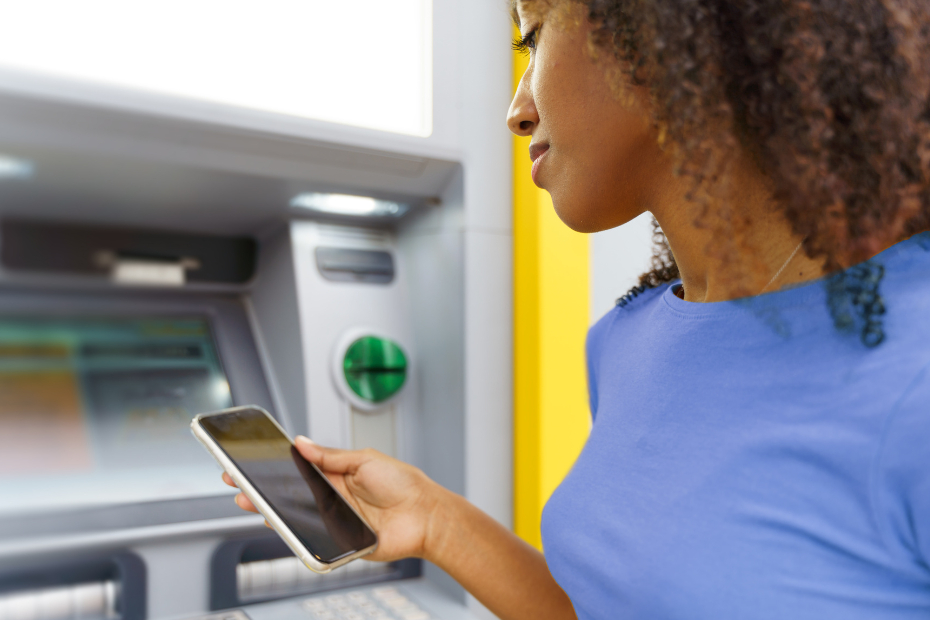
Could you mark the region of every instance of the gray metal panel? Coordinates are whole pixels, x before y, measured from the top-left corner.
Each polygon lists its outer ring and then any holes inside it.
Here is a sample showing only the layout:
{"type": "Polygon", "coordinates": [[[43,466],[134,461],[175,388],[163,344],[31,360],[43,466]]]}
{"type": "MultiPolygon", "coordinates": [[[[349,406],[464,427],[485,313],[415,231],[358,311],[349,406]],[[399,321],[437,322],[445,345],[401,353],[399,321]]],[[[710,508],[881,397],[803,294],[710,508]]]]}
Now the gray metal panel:
{"type": "Polygon", "coordinates": [[[204,538],[254,534],[268,531],[261,516],[244,513],[240,516],[149,526],[111,530],[104,532],[5,540],[0,541],[0,567],[19,564],[25,561],[48,559],[52,560],[63,553],[91,553],[97,550],[111,550],[131,547],[143,544],[157,544],[161,541],[188,540],[204,538]]]}
{"type": "MultiPolygon", "coordinates": [[[[462,139],[466,230],[464,299],[465,307],[466,498],[506,526],[512,527],[513,508],[512,395],[513,364],[512,257],[512,137],[504,124],[513,86],[512,63],[504,59],[499,45],[467,45],[462,48],[462,139]]],[[[510,36],[512,25],[504,18],[505,8],[498,0],[472,0],[459,3],[461,15],[457,24],[461,41],[471,41],[474,33],[479,32],[490,41],[500,41],[510,36]]],[[[491,618],[473,599],[468,599],[469,608],[491,618]]]]}
{"type": "Polygon", "coordinates": [[[398,246],[409,271],[411,320],[414,333],[414,346],[420,363],[413,368],[417,374],[418,424],[421,428],[424,471],[433,479],[454,492],[464,494],[466,490],[465,467],[465,366],[464,234],[461,226],[462,204],[461,172],[444,196],[445,207],[442,211],[421,215],[398,234],[398,246]]]}
{"type": "MultiPolygon", "coordinates": [[[[505,124],[506,114],[513,91],[512,62],[505,59],[502,48],[496,44],[472,45],[474,33],[480,32],[487,41],[501,41],[510,36],[512,26],[505,17],[505,7],[497,0],[471,0],[457,4],[461,14],[457,23],[459,40],[469,43],[461,47],[461,112],[466,234],[464,299],[465,307],[466,498],[507,527],[512,527],[512,410],[512,343],[513,339],[512,284],[512,138],[505,124]]],[[[469,596],[468,608],[482,617],[494,617],[469,596]]]]}
{"type": "Polygon", "coordinates": [[[512,36],[512,25],[506,11],[508,3],[500,0],[470,0],[458,3],[460,14],[456,24],[460,40],[467,43],[459,50],[463,56],[460,71],[461,88],[462,162],[465,168],[465,221],[469,229],[494,230],[510,232],[513,226],[512,209],[512,177],[513,137],[506,124],[506,116],[513,92],[513,59],[503,56],[503,48],[498,44],[512,36]],[[479,33],[484,44],[475,44],[475,33],[479,33]]]}
{"type": "MultiPolygon", "coordinates": [[[[512,527],[513,495],[512,340],[512,289],[511,274],[512,238],[506,234],[489,232],[469,234],[465,245],[467,286],[465,291],[466,311],[466,432],[466,486],[468,499],[506,526],[512,527]]],[[[583,351],[579,348],[577,362],[583,364],[583,351]]]]}
{"type": "Polygon", "coordinates": [[[261,241],[260,248],[258,276],[254,282],[250,298],[254,313],[268,356],[269,371],[287,410],[282,417],[290,424],[289,431],[295,434],[308,434],[308,421],[304,363],[298,303],[290,233],[288,226],[282,226],[278,231],[261,241]]]}
{"type": "Polygon", "coordinates": [[[143,558],[146,564],[148,576],[147,618],[155,619],[173,616],[201,613],[209,609],[209,563],[212,552],[221,541],[220,537],[210,538],[202,538],[172,541],[159,541],[155,543],[137,546],[132,549],[143,558]]]}
{"type": "Polygon", "coordinates": [[[416,204],[440,194],[455,165],[446,159],[331,143],[316,139],[289,137],[242,129],[10,94],[2,91],[3,71],[0,71],[0,153],[33,161],[35,173],[31,178],[0,185],[0,213],[32,218],[105,223],[109,225],[143,226],[215,233],[242,234],[259,232],[299,214],[289,202],[298,193],[309,191],[355,193],[416,204]]]}
{"type": "MultiPolygon", "coordinates": [[[[4,138],[5,128],[0,94],[0,153],[31,161],[36,171],[32,178],[0,184],[0,214],[10,217],[104,224],[110,226],[144,227],[216,234],[252,235],[293,217],[309,217],[310,212],[289,206],[291,199],[299,193],[309,191],[359,194],[411,204],[414,211],[438,193],[453,164],[430,160],[427,169],[437,168],[436,178],[425,184],[398,174],[391,183],[379,183],[368,177],[381,177],[384,173],[350,169],[339,172],[338,162],[315,178],[304,178],[307,171],[316,167],[311,161],[268,167],[255,162],[253,169],[230,171],[209,166],[209,157],[195,155],[205,148],[198,144],[170,146],[177,161],[150,160],[146,151],[154,146],[148,142],[139,142],[136,151],[101,153],[86,145],[77,153],[66,147],[52,147],[4,138]]],[[[380,225],[387,226],[394,221],[382,218],[380,225]]]]}
{"type": "MultiPolygon", "coordinates": [[[[409,222],[398,234],[398,245],[408,266],[415,349],[422,362],[415,367],[417,372],[419,425],[421,429],[424,472],[451,491],[464,495],[466,491],[466,465],[465,338],[465,236],[463,222],[462,170],[459,169],[443,196],[444,209],[421,214],[409,222]]],[[[451,598],[465,602],[465,591],[450,577],[436,566],[427,563],[423,573],[451,598]]]]}
{"type": "Polygon", "coordinates": [[[234,503],[230,494],[222,496],[161,501],[70,510],[64,515],[57,513],[45,513],[18,515],[11,517],[0,518],[0,540],[106,532],[127,527],[142,527],[241,516],[242,512],[234,503]]]}

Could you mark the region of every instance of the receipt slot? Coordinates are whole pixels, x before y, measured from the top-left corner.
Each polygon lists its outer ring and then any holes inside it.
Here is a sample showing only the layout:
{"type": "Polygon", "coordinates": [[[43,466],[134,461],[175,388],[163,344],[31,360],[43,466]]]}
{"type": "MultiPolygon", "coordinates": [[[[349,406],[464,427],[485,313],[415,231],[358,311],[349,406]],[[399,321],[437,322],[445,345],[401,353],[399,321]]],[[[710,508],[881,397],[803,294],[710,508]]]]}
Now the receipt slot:
{"type": "Polygon", "coordinates": [[[333,360],[333,374],[337,389],[344,400],[350,425],[350,434],[353,448],[359,449],[371,447],[391,456],[397,456],[397,415],[395,402],[406,384],[408,372],[408,358],[402,346],[391,339],[364,329],[357,329],[348,331],[339,341],[333,360]]]}

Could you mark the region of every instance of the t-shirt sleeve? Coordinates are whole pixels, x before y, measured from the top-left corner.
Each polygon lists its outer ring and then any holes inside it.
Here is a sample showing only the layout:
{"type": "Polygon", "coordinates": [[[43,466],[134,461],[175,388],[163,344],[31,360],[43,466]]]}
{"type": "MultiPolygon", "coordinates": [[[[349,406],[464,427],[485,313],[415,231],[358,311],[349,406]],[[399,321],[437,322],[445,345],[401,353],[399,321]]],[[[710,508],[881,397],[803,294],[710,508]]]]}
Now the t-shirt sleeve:
{"type": "Polygon", "coordinates": [[[611,322],[616,311],[612,311],[607,314],[589,329],[586,340],[586,353],[589,402],[592,420],[596,418],[598,401],[598,377],[601,357],[611,322]]]}
{"type": "Polygon", "coordinates": [[[877,463],[876,494],[879,513],[878,522],[885,530],[885,536],[890,544],[923,566],[930,576],[930,369],[924,368],[901,399],[889,417],[877,463]]]}

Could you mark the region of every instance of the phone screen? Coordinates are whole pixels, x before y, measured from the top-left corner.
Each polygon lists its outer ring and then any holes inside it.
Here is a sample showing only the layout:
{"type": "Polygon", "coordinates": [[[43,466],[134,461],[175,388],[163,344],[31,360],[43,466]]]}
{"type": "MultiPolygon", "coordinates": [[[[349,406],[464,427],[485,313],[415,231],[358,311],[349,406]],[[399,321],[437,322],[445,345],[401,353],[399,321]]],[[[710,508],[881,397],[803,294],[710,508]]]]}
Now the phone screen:
{"type": "Polygon", "coordinates": [[[376,536],[313,465],[303,458],[287,438],[263,411],[252,409],[245,409],[202,418],[199,423],[215,441],[309,551],[321,562],[330,563],[352,553],[375,545],[376,536]]]}

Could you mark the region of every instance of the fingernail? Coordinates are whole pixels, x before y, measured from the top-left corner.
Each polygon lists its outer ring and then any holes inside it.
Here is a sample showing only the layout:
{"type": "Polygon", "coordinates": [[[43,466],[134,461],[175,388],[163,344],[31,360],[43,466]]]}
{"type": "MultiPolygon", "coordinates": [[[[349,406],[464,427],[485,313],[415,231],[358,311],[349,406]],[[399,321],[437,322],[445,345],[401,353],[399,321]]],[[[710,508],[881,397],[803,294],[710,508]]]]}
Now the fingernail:
{"type": "Polygon", "coordinates": [[[302,435],[298,435],[295,440],[297,442],[303,442],[311,444],[315,444],[312,440],[307,437],[302,435]]]}

